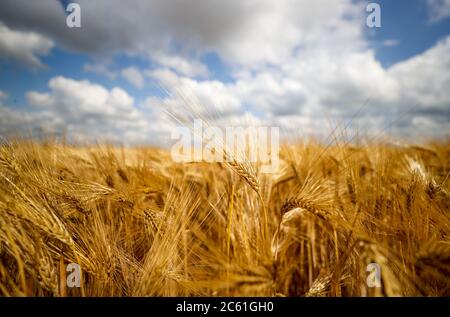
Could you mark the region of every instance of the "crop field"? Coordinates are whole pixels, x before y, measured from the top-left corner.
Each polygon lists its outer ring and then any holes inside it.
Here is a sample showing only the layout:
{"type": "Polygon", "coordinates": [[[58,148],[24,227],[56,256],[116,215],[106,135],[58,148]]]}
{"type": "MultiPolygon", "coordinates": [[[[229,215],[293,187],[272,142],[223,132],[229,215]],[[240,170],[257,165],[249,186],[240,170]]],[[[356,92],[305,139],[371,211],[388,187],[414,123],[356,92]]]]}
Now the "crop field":
{"type": "Polygon", "coordinates": [[[168,151],[155,148],[130,148],[104,145],[79,147],[54,141],[44,142],[18,140],[1,143],[0,151],[0,296],[412,296],[450,296],[450,254],[450,143],[442,141],[415,146],[363,141],[356,145],[336,143],[330,147],[313,141],[281,146],[280,163],[275,173],[261,174],[258,165],[234,161],[222,163],[174,163],[168,151]],[[66,270],[72,264],[79,270],[66,270]]]}

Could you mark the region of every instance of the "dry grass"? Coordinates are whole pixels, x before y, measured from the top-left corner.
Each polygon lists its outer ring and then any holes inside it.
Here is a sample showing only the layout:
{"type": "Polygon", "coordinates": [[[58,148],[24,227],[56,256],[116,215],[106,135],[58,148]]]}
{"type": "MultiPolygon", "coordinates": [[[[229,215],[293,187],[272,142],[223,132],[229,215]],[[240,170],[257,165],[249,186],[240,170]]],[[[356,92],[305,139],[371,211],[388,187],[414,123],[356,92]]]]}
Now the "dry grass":
{"type": "Polygon", "coordinates": [[[375,143],[362,146],[337,145],[327,148],[313,142],[282,148],[280,169],[274,174],[259,174],[257,166],[250,167],[233,162],[229,164],[205,163],[180,164],[172,162],[167,152],[151,148],[129,149],[106,147],[79,148],[50,142],[17,141],[0,145],[0,296],[351,296],[406,296],[417,295],[450,296],[450,244],[449,191],[450,147],[448,143],[436,143],[421,147],[395,146],[375,143]],[[83,271],[81,288],[67,288],[65,265],[78,262],[83,271]],[[366,266],[374,261],[381,266],[382,288],[368,288],[366,266]]]}

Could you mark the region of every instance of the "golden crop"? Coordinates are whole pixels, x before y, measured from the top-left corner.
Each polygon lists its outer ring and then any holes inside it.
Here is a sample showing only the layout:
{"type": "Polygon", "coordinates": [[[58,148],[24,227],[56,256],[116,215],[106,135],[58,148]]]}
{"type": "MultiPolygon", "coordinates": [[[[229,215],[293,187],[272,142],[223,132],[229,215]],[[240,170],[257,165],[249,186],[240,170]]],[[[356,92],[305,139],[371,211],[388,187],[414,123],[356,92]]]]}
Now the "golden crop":
{"type": "Polygon", "coordinates": [[[450,226],[449,193],[450,147],[448,143],[432,143],[422,147],[372,143],[359,146],[335,145],[329,147],[313,142],[281,147],[281,165],[276,173],[260,174],[257,167],[244,164],[198,163],[184,164],[171,162],[169,152],[151,148],[120,148],[111,146],[77,147],[54,142],[22,141],[3,143],[0,148],[0,296],[352,296],[377,296],[450,295],[450,226]],[[68,263],[78,263],[82,271],[81,288],[67,287],[68,263]],[[381,288],[368,287],[368,263],[377,263],[381,269],[381,288]]]}

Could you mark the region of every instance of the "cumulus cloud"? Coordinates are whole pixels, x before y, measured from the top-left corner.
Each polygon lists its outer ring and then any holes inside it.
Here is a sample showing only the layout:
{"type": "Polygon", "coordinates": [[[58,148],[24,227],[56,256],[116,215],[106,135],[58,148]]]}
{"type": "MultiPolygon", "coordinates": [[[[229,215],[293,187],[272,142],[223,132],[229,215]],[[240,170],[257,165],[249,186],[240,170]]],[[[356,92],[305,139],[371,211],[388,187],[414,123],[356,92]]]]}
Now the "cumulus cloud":
{"type": "Polygon", "coordinates": [[[433,22],[437,22],[443,19],[450,17],[450,0],[427,0],[429,8],[429,12],[431,21],[433,22]]]}
{"type": "Polygon", "coordinates": [[[36,133],[36,116],[29,112],[25,111],[16,110],[12,108],[0,104],[0,136],[6,136],[13,135],[17,133],[36,133]]]}
{"type": "Polygon", "coordinates": [[[162,66],[166,67],[183,75],[190,77],[203,76],[207,76],[209,73],[208,69],[205,65],[200,62],[196,60],[190,60],[181,56],[164,54],[165,53],[157,53],[152,56],[154,60],[162,66]]]}
{"type": "MultiPolygon", "coordinates": [[[[29,133],[36,137],[42,129],[42,124],[52,124],[52,118],[44,111],[37,113],[33,113],[29,111],[15,109],[6,105],[8,95],[5,91],[0,91],[0,137],[18,134],[29,133]]],[[[52,132],[56,132],[53,129],[52,132]]]]}
{"type": "Polygon", "coordinates": [[[121,75],[129,82],[133,85],[138,88],[143,88],[144,84],[144,77],[140,71],[135,67],[130,67],[126,68],[121,71],[121,75]]]}
{"type": "Polygon", "coordinates": [[[368,50],[340,55],[335,55],[330,51],[319,51],[314,48],[306,49],[291,59],[285,61],[282,67],[268,67],[255,72],[241,72],[236,75],[236,81],[227,84],[212,80],[196,80],[178,75],[168,70],[160,69],[147,73],[171,91],[172,95],[161,100],[173,108],[184,107],[187,102],[202,106],[196,108],[197,113],[204,115],[219,114],[218,119],[222,121],[241,116],[249,110],[257,114],[260,122],[275,125],[292,132],[294,128],[305,134],[326,135],[330,130],[330,121],[337,123],[351,120],[355,129],[359,128],[368,133],[377,133],[384,129],[399,135],[415,135],[432,136],[447,135],[450,131],[447,123],[450,118],[450,96],[446,87],[450,87],[449,73],[450,65],[450,36],[422,54],[384,69],[376,59],[373,51],[368,50]],[[181,89],[183,98],[178,95],[181,89]]]}
{"type": "Polygon", "coordinates": [[[3,99],[4,101],[8,96],[8,94],[4,91],[0,90],[0,103],[3,99]]]}
{"type": "Polygon", "coordinates": [[[12,59],[26,64],[32,67],[42,67],[44,66],[39,58],[39,56],[47,55],[53,47],[54,45],[52,40],[40,34],[29,31],[20,31],[11,29],[4,25],[0,22],[0,58],[12,59]]]}
{"type": "Polygon", "coordinates": [[[382,45],[388,47],[393,47],[398,45],[399,44],[399,40],[393,39],[387,39],[382,42],[382,45]]]}
{"type": "Polygon", "coordinates": [[[33,109],[23,110],[16,109],[0,104],[0,134],[7,134],[13,132],[27,132],[40,131],[44,133],[60,133],[65,131],[73,138],[93,141],[99,138],[114,142],[133,143],[150,143],[156,140],[161,142],[170,136],[169,122],[151,122],[158,113],[151,114],[142,112],[137,106],[134,99],[123,89],[116,87],[109,90],[102,86],[86,80],[75,80],[63,77],[54,77],[48,82],[49,92],[31,91],[27,93],[27,103],[33,109]]]}
{"type": "MultiPolygon", "coordinates": [[[[157,69],[152,71],[148,71],[147,75],[154,79],[164,87],[167,87],[170,95],[161,100],[166,106],[170,106],[174,112],[178,108],[183,108],[186,110],[192,110],[196,115],[205,116],[210,119],[218,117],[228,117],[242,112],[242,103],[239,95],[236,94],[232,85],[228,85],[216,80],[204,80],[200,81],[179,75],[167,69],[157,69]]],[[[149,100],[156,100],[154,97],[149,100]]]]}
{"type": "Polygon", "coordinates": [[[92,63],[87,63],[83,66],[83,70],[86,72],[94,73],[96,74],[105,76],[111,80],[115,79],[117,76],[116,72],[115,72],[108,67],[110,66],[104,63],[90,64],[92,63]]]}
{"type": "MultiPolygon", "coordinates": [[[[198,56],[199,51],[203,53],[213,51],[218,53],[222,59],[232,64],[281,63],[299,44],[306,45],[311,42],[320,42],[324,45],[337,45],[344,48],[350,40],[354,46],[359,45],[354,40],[361,36],[361,29],[359,25],[364,19],[360,18],[364,12],[360,6],[349,0],[318,0],[313,2],[305,0],[271,1],[238,0],[224,1],[219,0],[186,2],[182,0],[168,2],[160,1],[134,0],[132,5],[119,0],[80,0],[83,27],[79,29],[70,29],[65,26],[65,15],[62,7],[57,1],[45,0],[35,4],[25,0],[5,0],[0,2],[0,19],[9,25],[22,28],[37,29],[41,33],[55,39],[65,47],[75,51],[94,53],[127,52],[136,54],[140,53],[148,55],[152,50],[170,52],[177,47],[183,47],[187,57],[198,56]]],[[[180,56],[176,57],[162,57],[163,67],[172,64],[185,68],[186,61],[182,61],[180,56]]]]}
{"type": "Polygon", "coordinates": [[[450,69],[450,36],[449,36],[424,53],[405,61],[391,67],[388,72],[391,75],[398,81],[401,86],[401,93],[399,100],[405,103],[414,103],[424,109],[440,111],[450,117],[450,112],[449,108],[450,102],[450,69]]]}

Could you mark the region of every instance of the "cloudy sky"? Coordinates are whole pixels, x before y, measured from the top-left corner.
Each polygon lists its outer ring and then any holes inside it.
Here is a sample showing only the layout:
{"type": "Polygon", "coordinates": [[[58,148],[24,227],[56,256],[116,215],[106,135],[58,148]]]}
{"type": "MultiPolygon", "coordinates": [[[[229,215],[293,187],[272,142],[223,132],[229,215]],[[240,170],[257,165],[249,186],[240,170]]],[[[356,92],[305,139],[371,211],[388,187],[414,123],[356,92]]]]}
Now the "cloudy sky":
{"type": "Polygon", "coordinates": [[[29,133],[65,133],[71,138],[98,140],[102,139],[131,144],[167,144],[173,124],[164,110],[182,108],[195,103],[197,113],[210,118],[212,124],[231,125],[252,124],[278,126],[287,134],[302,136],[324,136],[337,124],[369,134],[386,133],[402,138],[447,137],[450,132],[450,0],[391,0],[375,1],[381,5],[381,28],[369,28],[366,24],[366,1],[346,0],[288,0],[284,1],[244,0],[177,0],[165,1],[143,0],[77,0],[81,8],[81,28],[67,28],[65,7],[72,1],[42,0],[1,0],[0,5],[0,135],[22,132],[29,133]]]}

